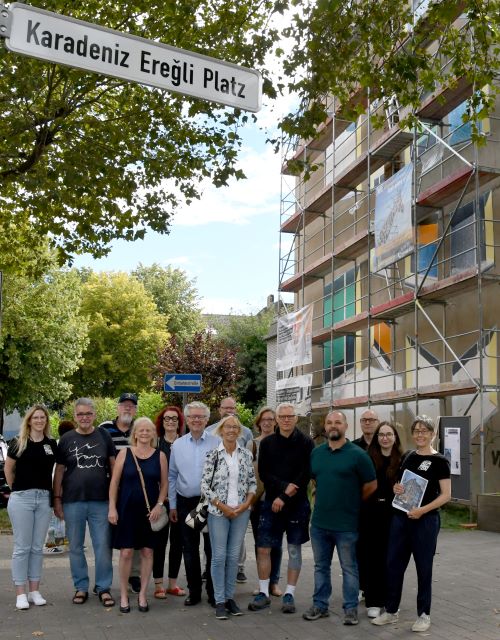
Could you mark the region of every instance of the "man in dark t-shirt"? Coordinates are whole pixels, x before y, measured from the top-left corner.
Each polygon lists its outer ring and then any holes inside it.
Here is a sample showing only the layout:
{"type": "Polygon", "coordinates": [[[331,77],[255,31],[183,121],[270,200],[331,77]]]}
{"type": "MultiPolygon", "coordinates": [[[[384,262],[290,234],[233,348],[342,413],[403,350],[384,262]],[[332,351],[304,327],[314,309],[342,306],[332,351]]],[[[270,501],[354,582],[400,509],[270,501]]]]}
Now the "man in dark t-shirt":
{"type": "Polygon", "coordinates": [[[96,590],[103,605],[109,607],[115,604],[110,592],[113,577],[110,526],[108,522],[108,501],[109,481],[116,455],[115,447],[111,438],[106,430],[94,429],[95,413],[94,402],[86,398],[81,398],[75,402],[74,417],[77,428],[63,435],[59,442],[56,458],[56,470],[54,476],[54,511],[56,516],[65,520],[70,549],[70,566],[75,589],[73,604],[82,604],[88,599],[89,581],[88,568],[84,551],[85,530],[88,523],[95,559],[95,578],[96,590]]]}

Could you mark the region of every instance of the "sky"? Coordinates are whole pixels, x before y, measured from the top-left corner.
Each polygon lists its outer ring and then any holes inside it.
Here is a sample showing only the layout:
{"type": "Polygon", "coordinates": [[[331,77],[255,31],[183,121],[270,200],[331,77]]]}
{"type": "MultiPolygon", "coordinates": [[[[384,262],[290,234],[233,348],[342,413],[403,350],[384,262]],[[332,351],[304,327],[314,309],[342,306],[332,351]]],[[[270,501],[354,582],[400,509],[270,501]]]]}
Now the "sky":
{"type": "Polygon", "coordinates": [[[268,295],[273,294],[276,301],[279,275],[279,229],[280,219],[281,155],[276,153],[266,139],[269,133],[264,130],[277,124],[276,111],[287,113],[289,101],[285,99],[272,111],[266,104],[257,115],[258,121],[241,129],[243,144],[239,159],[239,166],[247,176],[246,180],[230,180],[228,186],[217,189],[209,184],[205,185],[201,199],[179,209],[173,219],[169,236],[148,232],[145,239],[133,242],[115,241],[107,258],[95,260],[89,255],[78,256],[75,261],[75,267],[90,267],[96,271],[131,271],[140,263],[146,266],[156,262],[165,267],[169,265],[182,269],[194,281],[200,297],[200,307],[204,313],[237,314],[256,313],[266,305],[268,295]]]}

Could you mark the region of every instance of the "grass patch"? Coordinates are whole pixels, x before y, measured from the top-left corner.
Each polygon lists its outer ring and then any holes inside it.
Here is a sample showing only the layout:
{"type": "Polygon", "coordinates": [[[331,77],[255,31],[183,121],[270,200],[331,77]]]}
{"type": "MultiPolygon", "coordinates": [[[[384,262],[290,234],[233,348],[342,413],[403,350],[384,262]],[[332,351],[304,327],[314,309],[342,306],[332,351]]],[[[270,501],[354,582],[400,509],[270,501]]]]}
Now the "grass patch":
{"type": "Polygon", "coordinates": [[[0,508],[0,530],[7,530],[11,531],[12,529],[10,520],[6,508],[0,508]]]}
{"type": "MultiPolygon", "coordinates": [[[[470,523],[470,510],[468,506],[454,503],[447,503],[441,510],[441,527],[445,529],[458,530],[464,530],[460,525],[470,523]]],[[[474,514],[473,517],[473,522],[474,521],[474,514]]]]}

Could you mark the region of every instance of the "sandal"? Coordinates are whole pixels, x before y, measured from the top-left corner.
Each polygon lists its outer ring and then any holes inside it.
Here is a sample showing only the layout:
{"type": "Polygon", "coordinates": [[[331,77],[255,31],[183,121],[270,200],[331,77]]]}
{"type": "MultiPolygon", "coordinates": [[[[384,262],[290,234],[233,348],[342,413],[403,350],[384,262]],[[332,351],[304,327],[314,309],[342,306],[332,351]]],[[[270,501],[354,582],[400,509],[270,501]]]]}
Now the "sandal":
{"type": "Polygon", "coordinates": [[[155,585],[154,598],[155,598],[163,600],[167,598],[167,591],[163,586],[159,585],[157,585],[156,587],[155,585]]]}
{"type": "Polygon", "coordinates": [[[186,591],[177,585],[175,588],[168,588],[166,591],[168,594],[176,596],[184,596],[186,595],[186,591]]]}
{"type": "Polygon", "coordinates": [[[98,597],[102,604],[105,608],[109,608],[115,606],[115,602],[112,596],[111,595],[109,590],[104,590],[100,592],[99,591],[98,597]]]}
{"type": "Polygon", "coordinates": [[[73,604],[80,605],[84,604],[88,599],[89,595],[87,591],[76,590],[74,596],[72,600],[73,604]]]}

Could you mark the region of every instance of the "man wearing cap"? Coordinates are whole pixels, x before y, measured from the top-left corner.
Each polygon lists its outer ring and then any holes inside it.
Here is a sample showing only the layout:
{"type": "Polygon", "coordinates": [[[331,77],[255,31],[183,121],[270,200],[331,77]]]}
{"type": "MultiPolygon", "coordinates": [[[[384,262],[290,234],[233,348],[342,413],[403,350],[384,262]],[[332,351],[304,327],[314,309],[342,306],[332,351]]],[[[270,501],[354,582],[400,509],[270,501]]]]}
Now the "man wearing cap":
{"type": "Polygon", "coordinates": [[[98,427],[107,429],[113,440],[117,452],[122,449],[130,446],[129,439],[133,422],[137,412],[137,406],[138,400],[136,394],[127,392],[120,395],[117,406],[117,415],[115,419],[102,422],[98,427]]]}
{"type": "MultiPolygon", "coordinates": [[[[122,449],[130,446],[129,440],[134,419],[136,415],[138,399],[135,393],[125,392],[120,395],[117,406],[117,415],[115,419],[102,422],[98,427],[107,430],[112,439],[116,449],[117,453],[122,449]]],[[[129,579],[129,584],[133,593],[140,593],[140,555],[139,551],[135,551],[133,555],[133,562],[129,579]]]]}

